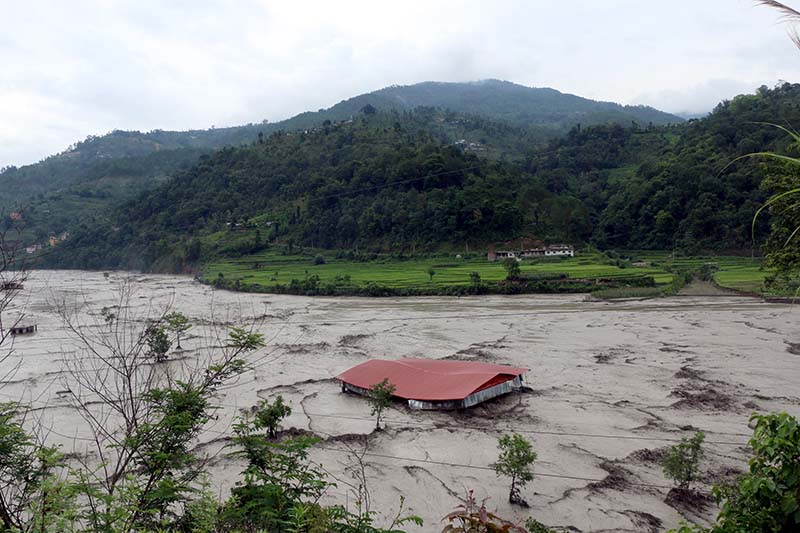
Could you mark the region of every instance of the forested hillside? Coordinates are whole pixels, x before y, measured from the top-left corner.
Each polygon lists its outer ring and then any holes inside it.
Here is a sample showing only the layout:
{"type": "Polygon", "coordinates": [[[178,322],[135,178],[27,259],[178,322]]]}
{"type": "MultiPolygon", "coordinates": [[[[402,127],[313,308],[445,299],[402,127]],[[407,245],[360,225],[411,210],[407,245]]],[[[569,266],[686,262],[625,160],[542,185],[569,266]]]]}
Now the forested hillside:
{"type": "Polygon", "coordinates": [[[800,85],[785,85],[721,103],[709,117],[682,125],[603,125],[573,128],[567,135],[542,146],[523,128],[433,108],[385,112],[366,107],[353,119],[299,132],[278,132],[202,157],[200,162],[110,214],[82,220],[71,240],[43,258],[50,265],[81,267],[126,267],[182,270],[214,257],[245,255],[278,243],[350,250],[402,253],[448,249],[483,249],[488,243],[526,234],[549,240],[594,244],[600,248],[675,249],[688,252],[750,249],[752,216],[768,194],[760,188],[765,163],[750,159],[725,167],[739,155],[758,150],[791,151],[788,135],[762,122],[799,122],[800,85]]]}
{"type": "Polygon", "coordinates": [[[515,204],[515,196],[524,179],[511,165],[480,158],[467,147],[446,143],[421,127],[429,121],[429,110],[415,112],[365,114],[349,124],[327,125],[308,133],[276,133],[252,146],[224,149],[211,156],[204,156],[198,166],[178,174],[166,184],[126,205],[115,217],[84,225],[71,241],[50,256],[50,262],[71,266],[130,266],[174,269],[216,254],[230,255],[252,252],[277,239],[314,246],[349,248],[364,246],[392,249],[438,246],[443,234],[450,240],[471,239],[475,242],[501,238],[520,229],[524,219],[515,204]]]}
{"type": "MultiPolygon", "coordinates": [[[[791,150],[790,137],[780,130],[763,123],[795,124],[800,120],[800,85],[787,84],[771,90],[763,87],[755,94],[739,96],[718,106],[707,118],[691,121],[682,128],[653,129],[645,132],[612,127],[572,131],[565,139],[554,142],[544,156],[531,158],[525,169],[545,182],[550,191],[571,194],[592,213],[592,242],[601,247],[700,250],[746,249],[752,245],[751,224],[754,214],[768,195],[759,187],[766,171],[762,160],[746,159],[727,167],[737,157],[756,151],[768,150],[784,153],[791,150]]],[[[766,221],[761,219],[755,236],[766,236],[766,221]]]]}
{"type": "Polygon", "coordinates": [[[153,187],[168,176],[197,162],[199,156],[227,146],[241,146],[278,131],[290,132],[318,127],[325,122],[345,121],[359,114],[362,108],[384,111],[432,107],[466,114],[461,123],[452,117],[440,117],[423,126],[451,143],[463,139],[487,157],[517,157],[534,146],[564,133],[573,125],[615,122],[622,124],[680,122],[680,118],[649,108],[594,101],[544,88],[532,88],[495,80],[469,83],[444,83],[428,82],[403,87],[395,86],[351,98],[326,109],[304,113],[283,121],[272,123],[265,122],[235,127],[185,131],[116,131],[100,136],[92,136],[36,164],[0,169],[0,209],[7,213],[24,210],[28,220],[25,241],[42,241],[49,235],[69,230],[77,223],[153,187]]]}

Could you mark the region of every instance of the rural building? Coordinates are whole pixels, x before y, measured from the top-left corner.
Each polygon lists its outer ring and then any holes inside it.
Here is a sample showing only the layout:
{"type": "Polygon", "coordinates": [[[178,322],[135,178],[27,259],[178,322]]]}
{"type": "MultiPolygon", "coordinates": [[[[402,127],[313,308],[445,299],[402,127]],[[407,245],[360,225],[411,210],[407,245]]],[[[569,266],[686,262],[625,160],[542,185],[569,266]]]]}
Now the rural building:
{"type": "Polygon", "coordinates": [[[31,334],[37,332],[37,325],[33,324],[18,324],[10,327],[10,335],[16,335],[31,334]]]}
{"type": "Polygon", "coordinates": [[[533,247],[523,248],[516,251],[510,250],[495,250],[495,246],[491,244],[487,257],[488,261],[495,261],[502,260],[509,257],[520,259],[529,258],[562,256],[574,257],[574,246],[566,244],[552,244],[550,245],[541,245],[533,247]]]}
{"type": "Polygon", "coordinates": [[[374,385],[386,378],[395,388],[394,396],[407,401],[411,409],[449,409],[468,408],[490,399],[519,389],[523,383],[523,375],[528,369],[501,365],[463,361],[419,359],[402,359],[398,360],[372,360],[359,364],[336,377],[341,383],[343,392],[352,392],[363,395],[374,385]]]}
{"type": "Polygon", "coordinates": [[[573,246],[565,244],[553,244],[545,247],[544,252],[546,256],[567,256],[571,257],[574,256],[574,250],[573,246]]]}

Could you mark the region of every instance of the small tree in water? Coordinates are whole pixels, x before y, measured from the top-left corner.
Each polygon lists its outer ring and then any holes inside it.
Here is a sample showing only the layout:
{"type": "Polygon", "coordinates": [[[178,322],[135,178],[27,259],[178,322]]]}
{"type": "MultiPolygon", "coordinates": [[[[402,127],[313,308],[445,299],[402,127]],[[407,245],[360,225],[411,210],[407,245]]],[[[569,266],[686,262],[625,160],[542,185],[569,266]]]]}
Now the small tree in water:
{"type": "Polygon", "coordinates": [[[534,478],[531,467],[537,458],[537,454],[533,449],[531,443],[518,434],[502,436],[497,443],[501,451],[497,461],[493,466],[498,476],[504,476],[512,478],[509,495],[509,502],[527,507],[527,502],[520,496],[520,489],[534,478]]]}
{"type": "Polygon", "coordinates": [[[663,470],[666,477],[675,481],[679,489],[689,490],[692,482],[696,481],[698,476],[700,462],[704,455],[702,444],[706,435],[702,432],[698,432],[690,438],[684,437],[680,443],[672,447],[662,462],[663,470]]]}
{"type": "Polygon", "coordinates": [[[370,389],[367,395],[367,398],[372,408],[372,415],[377,416],[376,421],[376,430],[382,429],[380,425],[383,411],[391,404],[391,400],[396,388],[389,382],[388,378],[384,378],[381,382],[374,384],[370,389]]]}
{"type": "Polygon", "coordinates": [[[167,353],[171,346],[169,339],[164,327],[154,322],[145,329],[144,339],[147,346],[147,355],[159,362],[167,360],[167,353]]]}
{"type": "Polygon", "coordinates": [[[266,429],[269,438],[273,439],[277,436],[277,432],[281,421],[292,413],[291,407],[285,403],[282,396],[279,394],[273,404],[267,401],[263,401],[255,415],[254,427],[257,429],[266,429]]]}
{"type": "Polygon", "coordinates": [[[179,312],[171,312],[164,317],[167,329],[171,330],[176,336],[176,349],[181,351],[181,334],[189,330],[192,326],[186,316],[179,312]]]}

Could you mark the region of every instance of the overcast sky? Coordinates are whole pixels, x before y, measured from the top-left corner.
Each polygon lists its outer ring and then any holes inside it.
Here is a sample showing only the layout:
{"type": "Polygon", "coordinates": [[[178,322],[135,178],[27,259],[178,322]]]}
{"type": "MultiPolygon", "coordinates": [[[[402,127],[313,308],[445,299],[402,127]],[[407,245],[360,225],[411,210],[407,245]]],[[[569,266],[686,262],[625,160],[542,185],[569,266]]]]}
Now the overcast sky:
{"type": "Polygon", "coordinates": [[[800,53],[789,40],[776,12],[754,5],[753,0],[531,0],[421,1],[163,0],[0,0],[0,166],[34,162],[88,136],[116,129],[189,129],[283,119],[303,111],[328,107],[345,98],[393,84],[409,84],[427,80],[452,81],[499,78],[530,86],[545,86],[591,98],[652,106],[671,112],[706,112],[720,100],[783,80],[800,82],[800,53]]]}

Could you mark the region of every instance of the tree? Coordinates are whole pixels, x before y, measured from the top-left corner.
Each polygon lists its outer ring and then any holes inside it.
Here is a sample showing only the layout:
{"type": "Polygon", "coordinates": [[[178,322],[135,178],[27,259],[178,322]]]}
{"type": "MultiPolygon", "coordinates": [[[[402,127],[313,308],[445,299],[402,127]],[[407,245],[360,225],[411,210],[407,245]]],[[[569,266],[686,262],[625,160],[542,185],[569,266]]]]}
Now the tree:
{"type": "Polygon", "coordinates": [[[705,438],[704,432],[697,432],[691,437],[684,437],[681,442],[671,447],[669,451],[662,461],[662,465],[663,471],[666,477],[675,481],[679,489],[686,490],[690,490],[692,483],[697,480],[700,463],[704,455],[704,450],[701,448],[705,438]]]}
{"type": "Polygon", "coordinates": [[[696,526],[681,526],[672,533],[728,533],[751,532],[788,533],[800,530],[800,425],[797,419],[785,413],[778,414],[754,415],[750,419],[753,426],[753,436],[749,442],[753,455],[749,462],[749,472],[744,474],[732,485],[715,486],[711,493],[721,504],[721,509],[714,525],[709,529],[696,526]]]}
{"type": "Polygon", "coordinates": [[[17,404],[4,403],[0,405],[0,531],[56,531],[59,515],[65,515],[75,507],[74,496],[58,474],[66,468],[66,464],[56,447],[45,446],[28,433],[23,426],[26,409],[17,404]]]}
{"type": "Polygon", "coordinates": [[[474,271],[469,274],[471,286],[472,286],[473,292],[477,293],[479,291],[481,283],[481,277],[479,272],[474,271]]]}
{"type": "Polygon", "coordinates": [[[502,263],[503,268],[507,271],[507,279],[514,279],[519,277],[521,272],[519,263],[516,258],[508,257],[503,260],[502,263]]]}
{"type": "Polygon", "coordinates": [[[249,531],[281,531],[301,533],[339,532],[344,533],[403,533],[399,527],[409,522],[422,526],[422,520],[415,516],[404,516],[404,499],[400,498],[400,507],[387,529],[376,527],[374,522],[378,513],[369,509],[369,497],[365,486],[366,478],[363,454],[356,455],[356,487],[344,480],[356,498],[356,514],[341,505],[324,507],[318,502],[325,491],[336,486],[328,480],[323,466],[311,462],[309,456],[311,448],[322,440],[316,437],[298,436],[278,441],[272,440],[265,434],[258,419],[244,416],[234,426],[233,444],[238,448],[232,455],[247,460],[243,481],[232,489],[230,498],[221,506],[219,530],[249,531]]]}
{"type": "Polygon", "coordinates": [[[527,506],[527,502],[521,498],[520,491],[528,482],[532,481],[534,477],[531,467],[538,457],[532,446],[532,444],[518,434],[500,436],[498,446],[501,451],[497,461],[493,466],[498,476],[504,476],[512,478],[509,495],[509,503],[527,506]]]}
{"type": "Polygon", "coordinates": [[[100,312],[100,315],[109,328],[111,328],[116,318],[116,315],[111,308],[107,307],[103,307],[100,312]]]}
{"type": "Polygon", "coordinates": [[[292,413],[291,407],[285,403],[282,395],[278,395],[273,403],[267,401],[263,401],[255,415],[254,426],[255,429],[266,429],[269,437],[273,439],[277,437],[277,432],[281,421],[292,413]]]}
{"type": "Polygon", "coordinates": [[[373,385],[369,390],[367,394],[367,398],[372,410],[371,414],[376,417],[376,430],[382,429],[380,425],[384,409],[390,406],[393,395],[396,389],[394,385],[389,382],[388,378],[384,378],[383,380],[373,385]]]}
{"type": "Polygon", "coordinates": [[[167,314],[164,318],[167,329],[173,332],[176,336],[176,350],[182,350],[181,343],[181,335],[189,330],[192,326],[187,317],[181,313],[176,311],[167,314]]]}
{"type": "Polygon", "coordinates": [[[713,531],[720,533],[743,531],[786,532],[800,530],[800,426],[797,419],[785,413],[763,415],[753,415],[750,423],[754,423],[753,436],[749,443],[754,455],[749,462],[749,472],[743,475],[734,486],[715,488],[713,493],[723,504],[713,531]]]}
{"type": "Polygon", "coordinates": [[[432,266],[429,266],[427,269],[426,273],[429,275],[429,281],[432,282],[432,280],[436,272],[432,266]]]}
{"type": "Polygon", "coordinates": [[[153,310],[137,311],[130,304],[136,293],[131,282],[120,286],[115,307],[119,312],[112,329],[102,328],[101,317],[94,317],[94,324],[78,311],[81,306],[60,302],[57,309],[68,330],[81,348],[66,358],[64,380],[71,404],[86,424],[93,439],[94,457],[103,458],[97,465],[77,456],[74,484],[85,522],[84,530],[121,532],[172,529],[164,525],[178,521],[180,511],[195,494],[205,466],[194,444],[214,412],[213,400],[220,386],[246,369],[244,356],[263,345],[262,335],[234,327],[227,332],[211,330],[216,340],[196,362],[173,367],[151,364],[155,354],[164,354],[166,309],[154,316],[153,310]]]}
{"type": "MultiPolygon", "coordinates": [[[[734,161],[754,156],[765,157],[782,163],[781,171],[778,176],[771,175],[766,177],[762,183],[762,188],[769,189],[775,192],[755,213],[752,224],[753,241],[755,238],[756,221],[763,210],[768,209],[772,216],[770,236],[767,243],[767,264],[777,270],[777,275],[767,279],[768,283],[779,289],[782,282],[786,285],[791,275],[800,271],[800,208],[800,159],[767,151],[760,151],[738,157],[734,161]]],[[[757,0],[758,4],[774,8],[781,12],[785,20],[793,24],[800,24],[800,12],[776,0],[757,0]]],[[[800,140],[800,133],[776,124],[769,124],[788,134],[796,148],[800,140]]],[[[795,26],[789,33],[792,40],[800,49],[800,34],[795,26]]],[[[800,292],[800,285],[796,291],[800,292]]]]}
{"type": "Polygon", "coordinates": [[[164,362],[167,358],[167,353],[172,345],[169,339],[164,326],[159,323],[151,323],[144,332],[144,339],[147,346],[147,356],[158,362],[164,362]]]}

